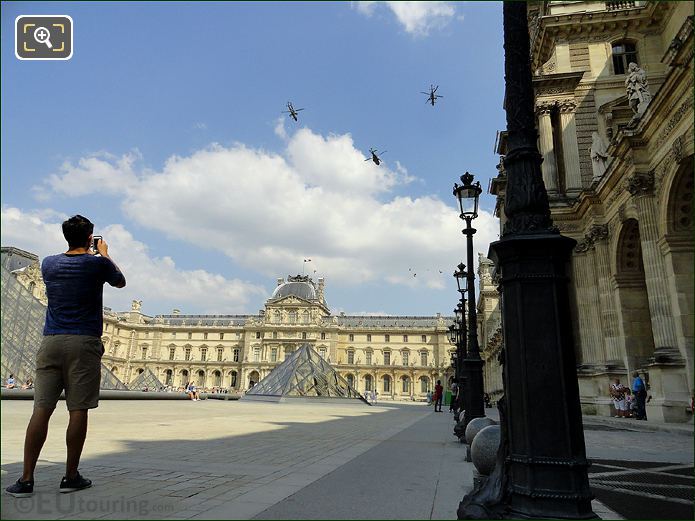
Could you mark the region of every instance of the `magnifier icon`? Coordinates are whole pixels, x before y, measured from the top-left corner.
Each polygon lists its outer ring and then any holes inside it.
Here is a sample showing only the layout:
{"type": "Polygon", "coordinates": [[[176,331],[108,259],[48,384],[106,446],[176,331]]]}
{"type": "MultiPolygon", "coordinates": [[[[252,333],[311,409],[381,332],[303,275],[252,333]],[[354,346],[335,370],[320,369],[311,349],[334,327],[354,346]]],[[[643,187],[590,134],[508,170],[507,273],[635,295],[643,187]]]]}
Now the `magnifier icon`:
{"type": "Polygon", "coordinates": [[[34,39],[39,43],[44,43],[50,50],[53,47],[50,41],[50,31],[44,27],[38,27],[34,32],[34,39]]]}

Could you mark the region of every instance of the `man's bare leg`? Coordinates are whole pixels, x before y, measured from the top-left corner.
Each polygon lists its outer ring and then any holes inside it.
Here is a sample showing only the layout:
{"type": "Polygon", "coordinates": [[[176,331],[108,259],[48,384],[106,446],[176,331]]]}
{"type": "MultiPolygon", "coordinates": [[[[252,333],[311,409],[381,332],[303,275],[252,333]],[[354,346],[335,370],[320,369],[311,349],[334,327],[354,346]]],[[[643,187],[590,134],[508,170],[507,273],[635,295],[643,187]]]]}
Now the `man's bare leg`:
{"type": "Polygon", "coordinates": [[[25,437],[24,452],[24,461],[23,472],[21,480],[24,482],[29,481],[33,481],[35,468],[42,448],[47,437],[49,421],[54,409],[38,408],[34,408],[32,416],[28,425],[25,437]]]}
{"type": "Polygon", "coordinates": [[[69,479],[76,477],[80,459],[86,437],[88,421],[88,409],[69,411],[69,424],[66,433],[67,456],[66,465],[66,477],[69,479]]]}

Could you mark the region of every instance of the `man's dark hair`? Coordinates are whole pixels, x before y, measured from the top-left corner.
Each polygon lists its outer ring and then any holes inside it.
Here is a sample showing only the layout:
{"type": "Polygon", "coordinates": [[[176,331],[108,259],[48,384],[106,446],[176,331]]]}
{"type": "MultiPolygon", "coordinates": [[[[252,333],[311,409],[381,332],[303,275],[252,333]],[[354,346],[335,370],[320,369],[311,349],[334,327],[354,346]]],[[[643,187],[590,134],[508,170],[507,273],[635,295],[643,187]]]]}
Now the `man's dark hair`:
{"type": "Polygon", "coordinates": [[[62,230],[65,238],[69,245],[70,249],[86,247],[87,245],[89,237],[93,232],[94,225],[87,218],[80,215],[75,215],[62,223],[62,230]]]}

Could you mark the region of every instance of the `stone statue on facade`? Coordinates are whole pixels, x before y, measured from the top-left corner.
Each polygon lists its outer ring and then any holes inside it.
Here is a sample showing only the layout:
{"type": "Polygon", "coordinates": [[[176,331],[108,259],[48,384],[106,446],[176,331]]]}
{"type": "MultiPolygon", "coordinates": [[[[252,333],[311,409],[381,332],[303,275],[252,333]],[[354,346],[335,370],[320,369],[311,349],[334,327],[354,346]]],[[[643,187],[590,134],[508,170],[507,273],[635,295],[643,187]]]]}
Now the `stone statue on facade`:
{"type": "Polygon", "coordinates": [[[592,161],[593,179],[595,181],[599,179],[605,174],[609,157],[605,143],[597,131],[592,132],[592,144],[589,150],[592,161]]]}
{"type": "Polygon", "coordinates": [[[631,62],[628,67],[628,74],[625,82],[628,100],[628,104],[635,114],[633,120],[641,117],[651,100],[651,96],[647,81],[646,72],[635,63],[631,62]]]}
{"type": "Polygon", "coordinates": [[[131,307],[131,311],[136,312],[140,312],[142,304],[142,301],[140,300],[132,300],[131,307]]]}

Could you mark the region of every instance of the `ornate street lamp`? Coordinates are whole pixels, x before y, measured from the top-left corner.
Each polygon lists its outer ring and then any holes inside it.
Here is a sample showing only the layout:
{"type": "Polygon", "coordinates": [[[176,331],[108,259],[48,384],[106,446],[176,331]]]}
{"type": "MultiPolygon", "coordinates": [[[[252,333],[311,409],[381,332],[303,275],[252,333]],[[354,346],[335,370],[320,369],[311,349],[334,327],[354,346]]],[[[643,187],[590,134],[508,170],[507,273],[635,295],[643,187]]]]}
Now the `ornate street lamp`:
{"type": "Polygon", "coordinates": [[[505,344],[502,354],[505,396],[499,401],[501,440],[495,468],[485,483],[463,498],[457,512],[459,519],[596,519],[592,510],[576,366],[569,301],[567,266],[576,241],[560,235],[551,220],[548,199],[541,172],[542,158],[538,151],[531,66],[529,33],[526,2],[503,2],[505,65],[505,102],[508,142],[504,165],[507,176],[504,210],[507,217],[501,239],[490,245],[490,257],[494,260],[501,275],[503,332],[505,344]],[[557,396],[562,396],[563,407],[557,407],[557,396]]]}
{"type": "MultiPolygon", "coordinates": [[[[468,172],[459,177],[462,184],[454,183],[453,193],[458,200],[460,211],[460,218],[465,221],[466,227],[463,231],[467,241],[467,257],[468,269],[465,273],[468,308],[468,333],[466,354],[462,362],[462,376],[466,383],[466,391],[464,395],[465,408],[464,419],[464,428],[474,418],[485,416],[484,407],[483,361],[480,356],[477,335],[477,324],[474,283],[475,277],[473,269],[473,236],[476,231],[472,226],[472,220],[478,217],[479,197],[482,191],[479,182],[473,183],[474,176],[468,172]]],[[[458,270],[455,274],[460,292],[465,266],[461,263],[458,270]]]]}

